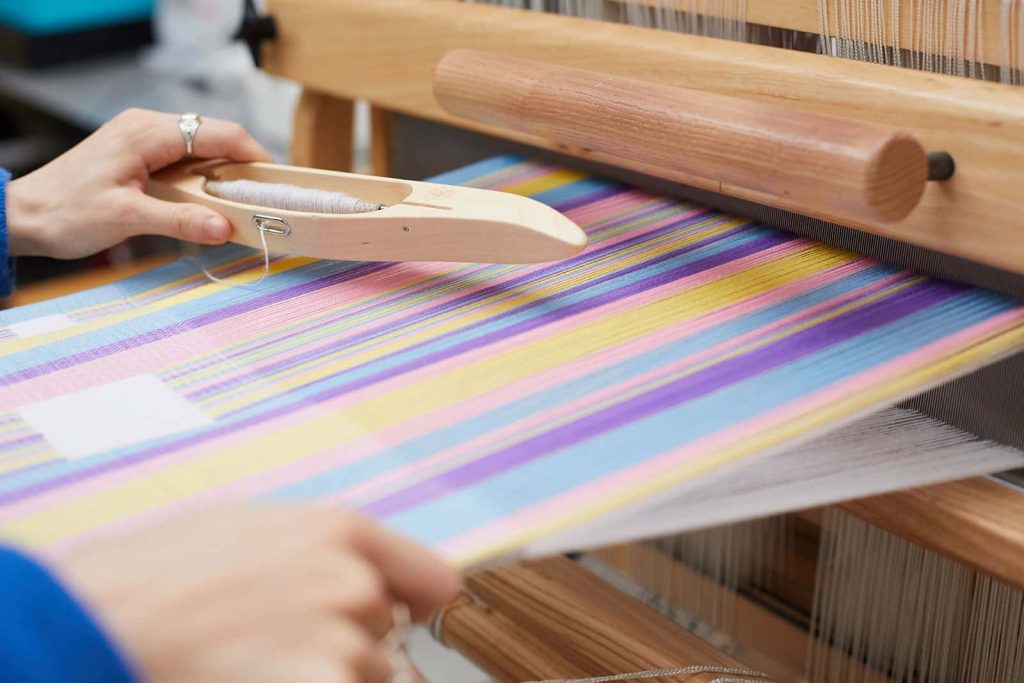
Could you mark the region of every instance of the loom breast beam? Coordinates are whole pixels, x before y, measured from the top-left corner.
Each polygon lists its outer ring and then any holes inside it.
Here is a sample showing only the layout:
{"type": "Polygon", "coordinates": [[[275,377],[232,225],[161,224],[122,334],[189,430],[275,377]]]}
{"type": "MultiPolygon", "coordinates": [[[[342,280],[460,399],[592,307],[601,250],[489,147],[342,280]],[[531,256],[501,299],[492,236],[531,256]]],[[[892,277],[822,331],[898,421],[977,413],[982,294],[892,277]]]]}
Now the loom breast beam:
{"type": "Polygon", "coordinates": [[[268,247],[275,252],[325,259],[379,261],[437,261],[499,263],[529,263],[559,260],[578,254],[586,245],[586,235],[576,224],[546,205],[528,198],[501,192],[260,163],[244,164],[219,161],[178,164],[154,175],[146,191],[160,199],[202,204],[223,213],[233,223],[232,242],[261,248],[260,229],[265,230],[268,247]]]}
{"type": "Polygon", "coordinates": [[[484,123],[717,181],[723,194],[734,194],[733,188],[757,192],[771,201],[794,202],[811,210],[854,221],[898,221],[906,217],[921,199],[929,174],[928,154],[911,134],[882,125],[796,111],[759,102],[472,50],[456,50],[445,57],[436,68],[434,87],[437,100],[449,113],[484,123]]]}

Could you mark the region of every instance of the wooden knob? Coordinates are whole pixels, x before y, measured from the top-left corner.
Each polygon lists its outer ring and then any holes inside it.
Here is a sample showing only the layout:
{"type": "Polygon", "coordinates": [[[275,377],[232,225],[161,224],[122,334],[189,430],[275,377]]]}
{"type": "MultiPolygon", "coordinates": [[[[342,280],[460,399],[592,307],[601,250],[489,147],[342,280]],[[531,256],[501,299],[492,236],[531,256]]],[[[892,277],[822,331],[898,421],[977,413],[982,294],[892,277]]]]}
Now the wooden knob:
{"type": "Polygon", "coordinates": [[[928,160],[924,148],[912,135],[886,126],[799,111],[754,101],[471,50],[457,50],[447,55],[436,67],[434,93],[441,106],[454,115],[635,161],[717,181],[724,195],[738,188],[763,194],[766,202],[840,220],[893,222],[904,218],[918,204],[928,178],[928,160]]]}

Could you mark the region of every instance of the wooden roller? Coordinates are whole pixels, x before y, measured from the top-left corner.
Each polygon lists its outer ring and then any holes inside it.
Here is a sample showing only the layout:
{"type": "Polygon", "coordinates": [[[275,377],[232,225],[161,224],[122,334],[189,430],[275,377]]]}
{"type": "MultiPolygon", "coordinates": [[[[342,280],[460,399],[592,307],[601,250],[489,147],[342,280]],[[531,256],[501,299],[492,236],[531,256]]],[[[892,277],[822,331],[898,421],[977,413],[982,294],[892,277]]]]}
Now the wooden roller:
{"type": "MultiPolygon", "coordinates": [[[[647,606],[621,592],[577,564],[565,558],[555,558],[470,574],[466,583],[474,599],[464,599],[448,609],[434,624],[435,633],[444,643],[459,650],[498,680],[511,683],[609,675],[681,667],[731,668],[741,670],[748,668],[647,606]]],[[[723,674],[710,672],[682,677],[664,677],[655,680],[706,683],[723,678],[723,674]]],[[[729,675],[727,679],[767,683],[767,677],[754,673],[729,675]]]]}
{"type": "Polygon", "coordinates": [[[1011,486],[988,478],[974,478],[874,496],[842,503],[839,507],[878,527],[996,578],[1024,591],[1024,496],[1011,486]]]}
{"type": "Polygon", "coordinates": [[[461,48],[447,55],[436,68],[433,88],[439,104],[451,114],[558,142],[716,181],[721,194],[757,192],[769,205],[774,197],[784,204],[806,207],[808,213],[855,221],[900,221],[919,203],[929,176],[929,158],[921,144],[911,134],[881,125],[798,111],[755,101],[461,48]]]}

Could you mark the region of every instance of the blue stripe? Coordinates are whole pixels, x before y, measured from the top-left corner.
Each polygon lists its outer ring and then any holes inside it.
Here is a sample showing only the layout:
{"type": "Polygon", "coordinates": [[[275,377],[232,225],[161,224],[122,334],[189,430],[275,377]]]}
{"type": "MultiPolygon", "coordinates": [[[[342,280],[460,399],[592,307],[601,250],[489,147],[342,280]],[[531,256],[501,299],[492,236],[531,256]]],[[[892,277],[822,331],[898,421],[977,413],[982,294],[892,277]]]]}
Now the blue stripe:
{"type": "Polygon", "coordinates": [[[389,527],[430,546],[479,527],[515,511],[524,510],[552,496],[613,473],[736,424],[862,372],[865,367],[873,367],[945,337],[953,331],[984,321],[1008,307],[1003,303],[968,298],[945,303],[777,369],[758,376],[755,381],[741,383],[692,402],[659,413],[508,472],[384,520],[389,527]]]}

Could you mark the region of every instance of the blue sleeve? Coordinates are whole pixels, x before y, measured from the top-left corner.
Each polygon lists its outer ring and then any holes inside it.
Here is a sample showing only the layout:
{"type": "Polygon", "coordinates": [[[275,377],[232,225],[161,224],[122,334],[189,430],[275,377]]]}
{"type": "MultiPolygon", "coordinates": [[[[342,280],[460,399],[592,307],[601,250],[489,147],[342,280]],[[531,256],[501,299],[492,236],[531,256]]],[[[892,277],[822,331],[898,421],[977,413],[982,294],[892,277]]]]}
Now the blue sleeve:
{"type": "Polygon", "coordinates": [[[6,188],[12,176],[7,170],[0,168],[0,299],[7,297],[13,292],[14,274],[13,264],[9,256],[7,222],[6,199],[6,188]]]}
{"type": "Polygon", "coordinates": [[[8,549],[0,548],[0,681],[23,683],[137,683],[126,663],[80,605],[42,567],[23,555],[8,549]]]}

